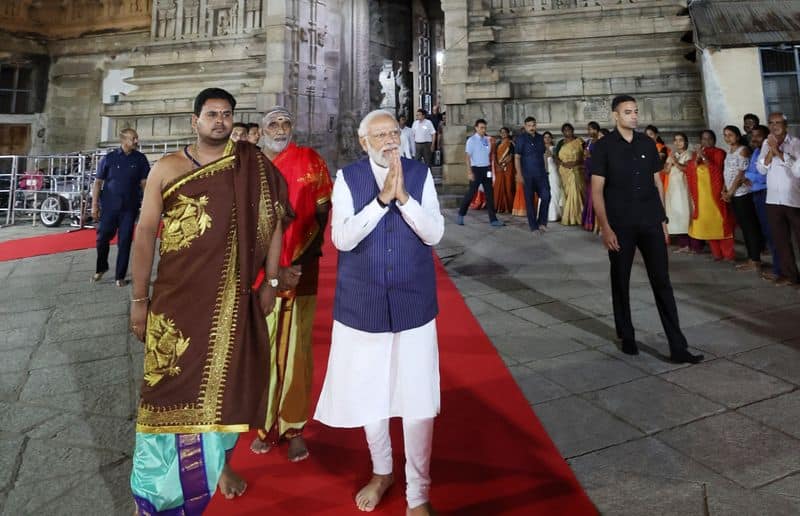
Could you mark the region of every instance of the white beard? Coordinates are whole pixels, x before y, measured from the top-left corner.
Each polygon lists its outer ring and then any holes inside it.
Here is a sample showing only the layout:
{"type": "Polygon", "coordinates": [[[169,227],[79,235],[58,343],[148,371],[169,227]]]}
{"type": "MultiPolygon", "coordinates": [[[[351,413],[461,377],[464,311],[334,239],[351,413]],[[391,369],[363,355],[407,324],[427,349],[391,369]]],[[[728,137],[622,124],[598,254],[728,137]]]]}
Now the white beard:
{"type": "Polygon", "coordinates": [[[267,150],[275,154],[281,153],[287,147],[291,140],[291,137],[289,137],[284,140],[276,140],[271,138],[267,136],[264,136],[264,145],[267,150]]]}
{"type": "Polygon", "coordinates": [[[398,148],[397,144],[392,144],[386,145],[381,149],[373,149],[367,140],[367,151],[370,158],[378,165],[384,168],[388,168],[389,164],[387,159],[384,154],[387,151],[392,150],[398,148]]]}

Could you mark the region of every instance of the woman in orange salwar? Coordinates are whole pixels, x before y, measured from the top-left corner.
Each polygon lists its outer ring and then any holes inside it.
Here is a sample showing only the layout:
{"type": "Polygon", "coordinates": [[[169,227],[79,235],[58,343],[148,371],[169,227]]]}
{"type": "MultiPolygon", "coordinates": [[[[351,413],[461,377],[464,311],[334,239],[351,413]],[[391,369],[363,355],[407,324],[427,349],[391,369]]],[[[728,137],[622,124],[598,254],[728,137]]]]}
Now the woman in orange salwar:
{"type": "Polygon", "coordinates": [[[583,165],[584,156],[583,141],[574,135],[574,127],[568,123],[562,125],[562,133],[564,137],[557,151],[557,157],[562,188],[564,196],[561,221],[561,225],[580,225],[582,220],[584,188],[583,165]]]}
{"type": "Polygon", "coordinates": [[[687,183],[693,206],[688,231],[691,238],[699,240],[707,240],[715,261],[723,260],[733,262],[735,258],[733,236],[734,218],[727,204],[721,199],[724,188],[724,163],[726,156],[725,150],[715,147],[716,137],[714,132],[708,129],[701,132],[701,146],[686,165],[687,183]]]}
{"type": "Polygon", "coordinates": [[[513,210],[514,198],[514,188],[516,179],[516,175],[514,163],[514,146],[513,141],[510,136],[510,131],[507,127],[503,127],[500,131],[500,140],[495,150],[494,157],[494,169],[495,173],[494,188],[494,201],[496,213],[511,213],[513,210]]]}

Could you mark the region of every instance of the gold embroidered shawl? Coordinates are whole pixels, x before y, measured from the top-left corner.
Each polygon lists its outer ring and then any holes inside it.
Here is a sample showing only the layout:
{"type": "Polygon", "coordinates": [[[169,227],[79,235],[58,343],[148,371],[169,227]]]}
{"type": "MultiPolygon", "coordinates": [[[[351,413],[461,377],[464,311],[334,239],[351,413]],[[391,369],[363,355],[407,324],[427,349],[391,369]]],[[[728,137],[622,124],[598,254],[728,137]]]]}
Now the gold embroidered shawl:
{"type": "Polygon", "coordinates": [[[164,219],[157,278],[154,284],[146,333],[144,375],[136,432],[155,433],[190,433],[212,431],[242,432],[264,423],[268,386],[268,357],[266,325],[256,294],[249,288],[264,263],[273,231],[287,213],[286,185],[278,171],[255,146],[246,142],[229,143],[221,159],[179,177],[163,189],[164,219]]]}

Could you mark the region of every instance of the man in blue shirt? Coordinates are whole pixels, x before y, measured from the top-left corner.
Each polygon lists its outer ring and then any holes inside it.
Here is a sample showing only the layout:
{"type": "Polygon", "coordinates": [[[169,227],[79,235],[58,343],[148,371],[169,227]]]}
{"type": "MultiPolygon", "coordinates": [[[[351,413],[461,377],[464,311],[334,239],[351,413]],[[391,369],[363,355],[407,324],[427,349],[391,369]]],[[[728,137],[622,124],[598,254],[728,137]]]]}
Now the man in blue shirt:
{"type": "Polygon", "coordinates": [[[463,219],[467,212],[471,201],[477,192],[480,185],[483,185],[486,198],[486,205],[491,226],[504,226],[505,224],[497,219],[494,207],[492,179],[490,169],[490,157],[491,145],[490,140],[486,135],[487,121],[479,118],[475,123],[475,133],[466,141],[466,163],[468,172],[469,188],[462,201],[457,218],[457,224],[464,225],[463,219]]]}
{"type": "Polygon", "coordinates": [[[766,176],[759,173],[757,166],[763,142],[769,135],[769,129],[765,126],[761,125],[757,125],[750,130],[749,144],[752,150],[748,168],[745,172],[746,179],[750,182],[753,202],[763,235],[771,254],[772,260],[772,270],[773,274],[776,278],[781,276],[778,255],[774,243],[767,218],[766,201],[767,189],[766,176]]]}
{"type": "Polygon", "coordinates": [[[551,195],[548,174],[544,158],[545,146],[543,136],[536,132],[536,118],[528,116],[524,122],[524,131],[516,137],[514,144],[515,154],[515,164],[518,176],[516,181],[523,183],[528,223],[531,231],[545,232],[547,228],[549,206],[551,195]],[[538,217],[534,205],[534,193],[539,195],[538,217]]]}
{"type": "Polygon", "coordinates": [[[150,167],[147,159],[138,149],[138,135],[135,130],[128,128],[121,131],[120,136],[121,147],[110,152],[101,160],[93,187],[92,198],[92,216],[97,225],[96,247],[97,251],[96,271],[91,281],[99,281],[109,268],[108,259],[110,241],[118,232],[118,251],[115,276],[117,286],[121,287],[127,284],[125,277],[127,272],[134,225],[140,206],[141,195],[150,167]]]}

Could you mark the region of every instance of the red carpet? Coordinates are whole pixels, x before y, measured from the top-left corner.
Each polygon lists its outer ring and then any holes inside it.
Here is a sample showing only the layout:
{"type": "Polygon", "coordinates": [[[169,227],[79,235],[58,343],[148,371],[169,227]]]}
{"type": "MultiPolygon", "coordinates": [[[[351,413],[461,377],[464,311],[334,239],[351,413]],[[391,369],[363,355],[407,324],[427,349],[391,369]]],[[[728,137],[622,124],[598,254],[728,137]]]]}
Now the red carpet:
{"type": "MultiPolygon", "coordinates": [[[[0,243],[0,261],[5,261],[50,254],[87,249],[95,247],[96,232],[93,228],[27,238],[8,241],[0,243]]],[[[117,243],[115,238],[111,243],[117,243]]]]}
{"type": "MultiPolygon", "coordinates": [[[[595,509],[540,424],[517,385],[441,265],[436,262],[440,310],[438,321],[442,391],[442,412],[435,422],[431,502],[440,514],[467,515],[560,515],[577,516],[597,514],[595,509]]],[[[223,516],[268,515],[360,515],[353,502],[354,493],[368,480],[371,470],[363,431],[328,428],[312,420],[305,431],[312,457],[296,465],[287,462],[285,445],[265,455],[255,456],[248,449],[252,435],[241,436],[231,462],[249,483],[246,495],[231,502],[215,495],[206,514],[223,516]]],[[[329,245],[321,264],[318,309],[314,327],[314,404],[320,392],[329,348],[335,278],[335,252],[329,245]]],[[[0,261],[94,247],[95,231],[85,230],[0,243],[0,261]]],[[[405,507],[401,429],[398,421],[393,421],[392,431],[395,454],[396,483],[373,514],[404,514],[405,507]]]]}
{"type": "MultiPolygon", "coordinates": [[[[432,466],[432,504],[440,514],[469,515],[594,515],[596,511],[532,411],[530,406],[441,265],[437,264],[440,313],[438,320],[442,390],[442,411],[435,424],[432,466]]],[[[311,420],[305,432],[311,455],[306,461],[294,464],[287,462],[285,444],[265,455],[257,456],[248,451],[252,435],[241,436],[233,455],[232,465],[249,483],[245,497],[230,501],[215,495],[206,515],[363,515],[354,505],[353,496],[372,473],[363,430],[333,429],[311,420]]],[[[318,309],[314,327],[314,407],[321,388],[330,341],[335,273],[335,251],[329,246],[321,265],[318,309]]],[[[396,482],[374,514],[405,514],[402,432],[398,419],[392,427],[396,482]]]]}

